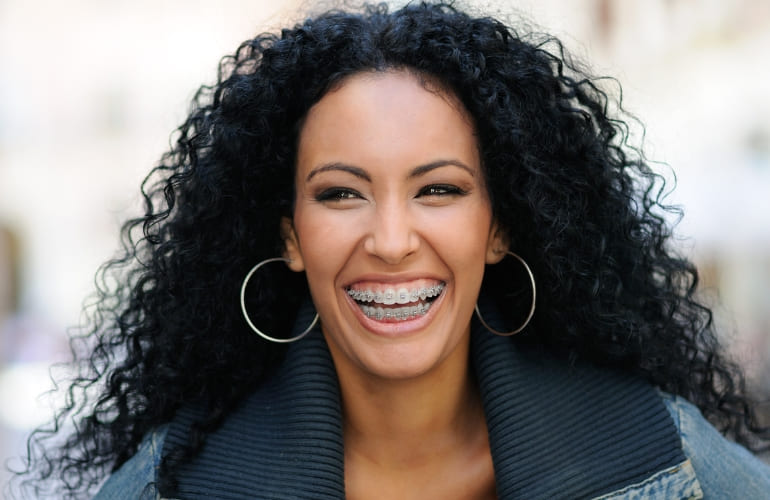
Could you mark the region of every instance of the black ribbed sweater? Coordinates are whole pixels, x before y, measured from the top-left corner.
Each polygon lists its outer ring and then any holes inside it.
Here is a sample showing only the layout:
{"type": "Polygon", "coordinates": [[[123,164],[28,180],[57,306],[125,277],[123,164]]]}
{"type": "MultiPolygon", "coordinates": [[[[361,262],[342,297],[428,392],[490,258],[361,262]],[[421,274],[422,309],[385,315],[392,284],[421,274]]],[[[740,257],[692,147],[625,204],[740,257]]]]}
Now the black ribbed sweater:
{"type": "MultiPolygon", "coordinates": [[[[594,497],[626,487],[685,461],[678,433],[657,391],[640,379],[587,365],[567,366],[551,359],[525,354],[511,339],[496,336],[477,326],[472,333],[472,359],[487,419],[498,497],[502,499],[569,499],[594,497]]],[[[339,389],[334,367],[323,336],[317,328],[305,338],[291,345],[279,370],[226,419],[222,426],[209,436],[201,453],[178,471],[178,499],[344,499],[344,454],[339,389]]],[[[163,452],[186,442],[189,425],[200,415],[193,407],[181,410],[168,431],[163,452]]],[[[311,319],[305,310],[296,322],[305,325],[311,319]]]]}

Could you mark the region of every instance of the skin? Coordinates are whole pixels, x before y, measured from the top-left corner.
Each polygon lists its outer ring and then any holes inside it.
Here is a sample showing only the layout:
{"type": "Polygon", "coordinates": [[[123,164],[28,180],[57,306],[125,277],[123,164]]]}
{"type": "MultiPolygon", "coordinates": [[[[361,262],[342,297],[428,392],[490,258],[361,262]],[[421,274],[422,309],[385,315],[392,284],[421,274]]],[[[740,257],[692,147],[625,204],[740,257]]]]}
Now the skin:
{"type": "Polygon", "coordinates": [[[486,264],[498,263],[505,254],[504,239],[495,225],[483,177],[472,120],[455,97],[434,84],[406,71],[392,71],[356,74],[328,93],[309,111],[300,134],[295,182],[296,200],[293,219],[282,221],[290,269],[306,273],[312,297],[340,380],[344,421],[346,487],[349,498],[494,498],[494,477],[483,410],[468,364],[470,323],[486,264]],[[348,289],[416,288],[443,283],[444,289],[427,314],[401,322],[368,319],[348,294],[348,289]]]}

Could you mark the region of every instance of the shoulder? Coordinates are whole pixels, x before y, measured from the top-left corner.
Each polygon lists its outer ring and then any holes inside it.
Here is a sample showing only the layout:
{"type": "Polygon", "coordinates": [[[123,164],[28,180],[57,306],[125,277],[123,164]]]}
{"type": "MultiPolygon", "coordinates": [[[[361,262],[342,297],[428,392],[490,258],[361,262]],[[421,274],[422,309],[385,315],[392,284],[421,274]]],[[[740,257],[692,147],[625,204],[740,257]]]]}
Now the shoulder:
{"type": "Polygon", "coordinates": [[[704,418],[698,408],[684,398],[661,392],[663,400],[679,432],[684,453],[691,461],[705,498],[724,498],[728,494],[733,498],[767,498],[770,493],[770,467],[741,446],[728,440],[704,418]]]}
{"type": "Polygon", "coordinates": [[[145,436],[135,455],[123,464],[119,469],[109,476],[93,500],[118,500],[128,498],[134,498],[146,500],[160,498],[155,487],[156,473],[161,460],[164,441],[168,430],[168,425],[164,425],[145,436]]]}

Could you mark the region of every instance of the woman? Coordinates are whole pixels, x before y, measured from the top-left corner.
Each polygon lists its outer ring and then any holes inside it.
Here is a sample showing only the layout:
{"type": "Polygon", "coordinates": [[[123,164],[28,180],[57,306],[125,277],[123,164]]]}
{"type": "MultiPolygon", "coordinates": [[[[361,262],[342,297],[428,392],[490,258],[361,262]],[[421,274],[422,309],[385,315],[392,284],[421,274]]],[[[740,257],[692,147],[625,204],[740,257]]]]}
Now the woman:
{"type": "MultiPolygon", "coordinates": [[[[724,359],[711,328],[711,312],[694,299],[698,275],[692,265],[669,250],[659,179],[626,141],[624,124],[606,113],[608,97],[569,63],[557,41],[528,41],[493,19],[474,19],[449,6],[422,4],[388,13],[385,6],[366,7],[362,13],[330,12],[284,32],[248,41],[223,64],[216,87],[202,89],[173,149],[145,181],[147,214],[125,226],[126,256],[105,269],[120,276],[114,289],[104,289],[87,339],[95,341],[86,355],[90,368],[71,387],[86,394],[97,382],[107,384],[84,410],[74,401],[56,420],[76,414],[78,427],[55,457],[43,450],[39,476],[61,478],[72,497],[99,488],[98,498],[640,498],[763,497],[770,489],[769,470],[741,446],[726,441],[693,406],[738,442],[757,448],[768,443],[769,431],[757,425],[738,370],[724,359]],[[106,468],[114,473],[100,486],[106,468]]],[[[39,430],[31,443],[42,445],[48,435],[39,430]]]]}

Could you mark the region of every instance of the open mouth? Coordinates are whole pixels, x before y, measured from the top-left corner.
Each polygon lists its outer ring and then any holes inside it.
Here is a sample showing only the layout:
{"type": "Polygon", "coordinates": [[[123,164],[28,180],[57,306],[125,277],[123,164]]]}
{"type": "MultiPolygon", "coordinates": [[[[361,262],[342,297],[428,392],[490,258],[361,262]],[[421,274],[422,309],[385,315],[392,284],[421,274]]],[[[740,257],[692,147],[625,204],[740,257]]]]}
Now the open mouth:
{"type": "Polygon", "coordinates": [[[404,287],[395,288],[373,289],[365,288],[361,289],[351,287],[347,289],[347,293],[355,302],[366,316],[377,321],[405,321],[426,314],[435,300],[440,296],[445,287],[445,282],[439,282],[433,285],[410,288],[404,287]]]}

